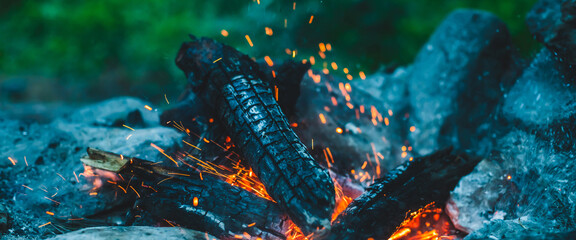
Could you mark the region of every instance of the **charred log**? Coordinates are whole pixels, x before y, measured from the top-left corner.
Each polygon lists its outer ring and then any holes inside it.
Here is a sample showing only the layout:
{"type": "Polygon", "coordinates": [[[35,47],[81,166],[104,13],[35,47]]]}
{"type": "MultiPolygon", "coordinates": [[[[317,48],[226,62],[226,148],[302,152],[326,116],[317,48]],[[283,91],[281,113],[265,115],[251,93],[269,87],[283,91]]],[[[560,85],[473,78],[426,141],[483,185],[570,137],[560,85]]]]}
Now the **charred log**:
{"type": "Polygon", "coordinates": [[[431,202],[435,202],[440,206],[444,205],[448,198],[450,191],[454,189],[460,178],[470,173],[479,160],[463,155],[455,155],[451,154],[452,149],[447,149],[422,157],[416,158],[404,164],[389,172],[385,177],[378,180],[367,189],[365,193],[351,203],[334,222],[329,239],[365,239],[369,238],[382,239],[387,239],[396,231],[398,226],[406,218],[406,214],[424,207],[431,202]]]}
{"type": "Polygon", "coordinates": [[[136,158],[122,157],[118,155],[93,149],[88,149],[89,156],[82,159],[84,163],[93,167],[116,172],[128,176],[133,175],[143,183],[136,182],[133,178],[131,185],[136,189],[141,197],[135,204],[135,208],[150,213],[159,220],[169,220],[181,226],[209,233],[222,239],[232,239],[236,235],[248,234],[265,239],[286,239],[284,233],[288,227],[289,223],[288,217],[284,214],[276,203],[257,196],[243,189],[231,185],[210,174],[201,175],[195,172],[182,171],[181,169],[161,166],[159,164],[136,158]]]}
{"type": "Polygon", "coordinates": [[[261,77],[257,65],[247,56],[230,47],[205,38],[199,39],[192,37],[193,41],[183,44],[175,62],[185,73],[192,88],[205,103],[218,120],[226,129],[232,140],[239,148],[244,157],[262,182],[271,196],[300,228],[306,235],[330,226],[330,217],[335,205],[335,193],[333,184],[326,170],[320,167],[308,152],[305,146],[291,129],[274,96],[261,77]]]}

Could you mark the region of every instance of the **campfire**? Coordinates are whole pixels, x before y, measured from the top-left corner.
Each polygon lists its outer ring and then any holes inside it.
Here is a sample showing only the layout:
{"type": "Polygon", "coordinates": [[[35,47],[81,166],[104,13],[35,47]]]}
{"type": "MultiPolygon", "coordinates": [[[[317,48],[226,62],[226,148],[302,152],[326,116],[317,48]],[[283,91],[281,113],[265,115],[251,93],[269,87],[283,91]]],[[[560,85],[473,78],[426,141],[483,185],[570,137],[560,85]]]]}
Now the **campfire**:
{"type": "MultiPolygon", "coordinates": [[[[460,10],[451,14],[429,40],[411,66],[366,76],[362,71],[355,80],[346,67],[344,79],[329,73],[339,69],[338,64],[325,62],[318,71],[316,58],[256,60],[225,44],[212,39],[193,37],[183,43],[174,60],[188,82],[177,103],[166,101],[169,107],[158,113],[153,104],[130,98],[121,98],[82,109],[46,125],[18,127],[19,135],[34,138],[53,131],[49,144],[36,156],[9,155],[6,170],[0,170],[1,187],[8,190],[0,195],[0,232],[7,232],[8,239],[35,234],[58,239],[71,239],[101,234],[137,238],[146,236],[203,239],[385,239],[394,240],[461,239],[549,237],[570,239],[576,228],[572,200],[575,190],[565,184],[573,180],[572,165],[574,118],[571,112],[574,100],[571,62],[561,60],[573,53],[561,38],[570,32],[571,4],[561,5],[562,22],[551,35],[541,39],[546,46],[527,67],[514,52],[505,25],[490,13],[472,10],[460,10]],[[546,101],[541,108],[527,106],[532,101],[546,101]],[[60,163],[54,159],[74,159],[60,163]],[[561,82],[549,83],[547,77],[561,82]]],[[[333,47],[322,42],[319,46],[321,60],[333,47]]],[[[17,122],[6,122],[7,128],[18,126],[17,122]]]]}

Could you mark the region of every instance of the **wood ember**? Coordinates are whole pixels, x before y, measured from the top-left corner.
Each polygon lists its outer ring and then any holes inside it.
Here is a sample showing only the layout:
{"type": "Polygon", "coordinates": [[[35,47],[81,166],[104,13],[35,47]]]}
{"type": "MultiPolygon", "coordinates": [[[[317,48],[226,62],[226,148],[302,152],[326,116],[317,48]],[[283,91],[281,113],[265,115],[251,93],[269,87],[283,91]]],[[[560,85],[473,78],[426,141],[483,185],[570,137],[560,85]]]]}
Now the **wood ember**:
{"type": "Polygon", "coordinates": [[[231,185],[210,174],[204,174],[200,175],[196,172],[188,172],[178,168],[165,167],[155,163],[140,159],[123,156],[94,149],[88,149],[88,156],[81,159],[84,163],[90,166],[119,173],[123,175],[133,175],[140,180],[143,184],[133,184],[141,197],[135,205],[137,210],[147,211],[160,220],[170,220],[181,226],[203,231],[223,239],[232,239],[235,235],[242,236],[245,232],[251,236],[267,239],[285,239],[285,233],[289,224],[288,218],[276,203],[257,196],[243,189],[231,185]]]}
{"type": "Polygon", "coordinates": [[[333,184],[326,170],[320,167],[307,151],[305,146],[291,129],[273,94],[259,75],[258,66],[247,56],[230,47],[205,38],[199,39],[192,37],[192,42],[183,43],[175,62],[185,73],[192,88],[226,129],[232,140],[239,148],[242,154],[266,188],[269,194],[300,228],[304,234],[314,233],[330,227],[330,217],[335,205],[335,193],[333,184]]]}
{"type": "Polygon", "coordinates": [[[391,171],[383,178],[379,179],[367,189],[365,193],[351,203],[333,223],[331,234],[327,239],[365,239],[369,238],[386,239],[392,235],[403,221],[407,213],[415,211],[434,201],[440,207],[447,201],[450,192],[456,185],[461,177],[470,173],[479,160],[465,155],[455,155],[451,154],[452,149],[446,149],[426,156],[413,159],[391,171]]]}

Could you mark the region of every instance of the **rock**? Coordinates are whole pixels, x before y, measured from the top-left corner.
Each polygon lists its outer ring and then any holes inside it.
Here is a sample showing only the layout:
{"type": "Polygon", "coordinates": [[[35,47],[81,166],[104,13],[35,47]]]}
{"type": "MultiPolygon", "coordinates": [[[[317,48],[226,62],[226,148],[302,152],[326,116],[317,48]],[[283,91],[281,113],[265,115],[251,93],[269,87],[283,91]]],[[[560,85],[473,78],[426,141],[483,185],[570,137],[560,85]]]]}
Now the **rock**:
{"type": "Polygon", "coordinates": [[[474,10],[457,10],[448,16],[444,22],[440,25],[419,53],[412,67],[412,71],[408,77],[408,88],[412,107],[411,124],[415,127],[415,131],[410,134],[410,142],[417,153],[422,155],[427,154],[437,149],[452,145],[459,149],[474,149],[476,154],[481,154],[487,150],[482,141],[490,129],[490,115],[497,104],[502,95],[502,90],[507,88],[516,74],[516,63],[514,59],[508,31],[504,23],[491,13],[474,10]]]}
{"type": "Polygon", "coordinates": [[[496,220],[485,226],[481,229],[465,237],[464,240],[477,240],[492,239],[496,240],[501,239],[514,239],[537,240],[567,240],[576,238],[576,231],[560,232],[550,232],[540,227],[537,222],[540,221],[533,221],[522,219],[518,219],[516,220],[496,220]]]}
{"type": "Polygon", "coordinates": [[[134,128],[142,127],[159,126],[159,117],[157,111],[155,110],[150,111],[144,107],[152,104],[139,99],[131,97],[118,97],[95,104],[87,106],[78,110],[67,117],[60,120],[67,122],[81,123],[87,125],[95,126],[118,127],[123,127],[124,124],[134,128]]]}
{"type": "MultiPolygon", "coordinates": [[[[126,155],[158,161],[166,161],[172,164],[152,143],[169,154],[179,148],[183,134],[171,128],[161,127],[158,122],[158,112],[144,109],[145,102],[134,98],[117,98],[83,107],[75,111],[68,111],[67,116],[61,117],[47,123],[28,122],[17,118],[0,119],[0,136],[6,144],[0,146],[0,205],[11,206],[11,217],[14,218],[13,236],[42,234],[50,231],[50,227],[37,227],[53,220],[47,211],[59,218],[79,218],[93,215],[129,203],[134,194],[130,190],[126,193],[118,187],[112,186],[105,180],[115,180],[108,177],[98,180],[92,177],[85,170],[79,159],[84,155],[86,147],[93,147],[126,155]],[[123,127],[122,123],[131,126],[134,130],[123,127]]],[[[102,216],[107,222],[119,224],[115,218],[106,219],[106,213],[102,216]]],[[[10,115],[13,117],[26,115],[10,115]]]]}
{"type": "Polygon", "coordinates": [[[576,231],[576,186],[572,183],[576,181],[576,175],[573,171],[576,167],[574,151],[562,152],[555,150],[548,142],[540,139],[534,135],[521,130],[515,130],[498,140],[497,144],[499,151],[483,162],[470,174],[461,180],[451,195],[455,211],[451,211],[453,221],[463,230],[471,232],[480,230],[483,224],[500,220],[512,220],[522,218],[530,219],[548,232],[576,231]]]}
{"type": "Polygon", "coordinates": [[[317,161],[342,175],[348,175],[352,172],[353,177],[368,185],[375,177],[383,176],[386,172],[409,158],[407,154],[402,158],[402,129],[405,124],[402,123],[402,111],[406,105],[404,70],[400,69],[395,75],[377,74],[365,80],[356,80],[350,81],[309,71],[302,81],[300,98],[298,99],[295,117],[291,119],[295,131],[317,161]],[[367,177],[362,179],[361,173],[370,173],[367,177]]]}
{"type": "Polygon", "coordinates": [[[561,8],[562,2],[565,2],[567,0],[539,0],[533,7],[526,15],[526,22],[528,26],[529,31],[535,38],[538,42],[544,43],[550,41],[554,36],[556,32],[557,27],[562,24],[562,15],[561,8]]]}
{"type": "Polygon", "coordinates": [[[149,240],[163,239],[164,240],[173,240],[188,239],[192,240],[199,239],[207,239],[211,240],[216,238],[203,232],[177,227],[157,227],[135,226],[130,227],[95,227],[87,228],[49,238],[51,240],[73,240],[77,239],[94,240],[106,240],[110,239],[119,240],[128,240],[132,239],[149,240]]]}
{"type": "Polygon", "coordinates": [[[1,235],[6,232],[9,228],[9,216],[8,209],[6,209],[1,203],[0,206],[0,235],[1,235]]]}
{"type": "Polygon", "coordinates": [[[554,55],[559,57],[559,61],[563,64],[569,77],[564,80],[570,83],[576,83],[576,74],[574,74],[574,70],[576,62],[576,1],[572,0],[542,0],[537,2],[531,11],[527,15],[526,20],[530,31],[536,39],[545,45],[554,55]]]}
{"type": "Polygon", "coordinates": [[[528,131],[536,131],[538,137],[549,142],[555,149],[567,151],[572,149],[575,145],[576,133],[576,126],[573,124],[576,117],[576,86],[562,81],[565,77],[562,71],[562,65],[554,55],[547,49],[542,49],[527,69],[525,69],[521,77],[519,78],[506,96],[503,105],[503,115],[510,122],[519,123],[528,131]]]}

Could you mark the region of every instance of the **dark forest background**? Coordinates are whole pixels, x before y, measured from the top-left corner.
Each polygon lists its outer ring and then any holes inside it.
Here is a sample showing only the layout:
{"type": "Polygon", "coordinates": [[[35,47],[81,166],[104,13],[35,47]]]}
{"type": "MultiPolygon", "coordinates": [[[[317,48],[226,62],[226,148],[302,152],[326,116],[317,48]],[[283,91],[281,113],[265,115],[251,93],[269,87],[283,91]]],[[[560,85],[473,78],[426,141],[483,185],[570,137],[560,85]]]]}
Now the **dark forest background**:
{"type": "Polygon", "coordinates": [[[336,74],[344,74],[340,70],[347,67],[356,79],[361,70],[369,74],[382,68],[409,64],[430,35],[448,13],[458,8],[475,8],[493,12],[507,23],[515,44],[522,56],[531,57],[539,47],[528,32],[524,19],[535,0],[502,1],[498,0],[365,0],[309,0],[305,1],[281,0],[172,0],[124,1],[108,0],[90,1],[32,0],[28,1],[4,0],[0,9],[0,103],[16,102],[61,101],[81,103],[122,95],[130,95],[156,102],[164,102],[164,94],[174,101],[185,83],[183,75],[173,64],[176,52],[189,33],[214,38],[233,46],[255,58],[269,56],[275,59],[291,58],[286,49],[296,50],[295,58],[299,60],[315,56],[317,69],[322,69],[324,65],[335,61],[340,67],[336,74]],[[318,55],[319,43],[330,43],[332,49],[323,61],[318,55]],[[250,36],[254,46],[249,47],[245,35],[250,36]],[[272,29],[272,37],[266,34],[265,27],[272,29]],[[222,35],[222,30],[229,32],[227,38],[222,35]]]}

